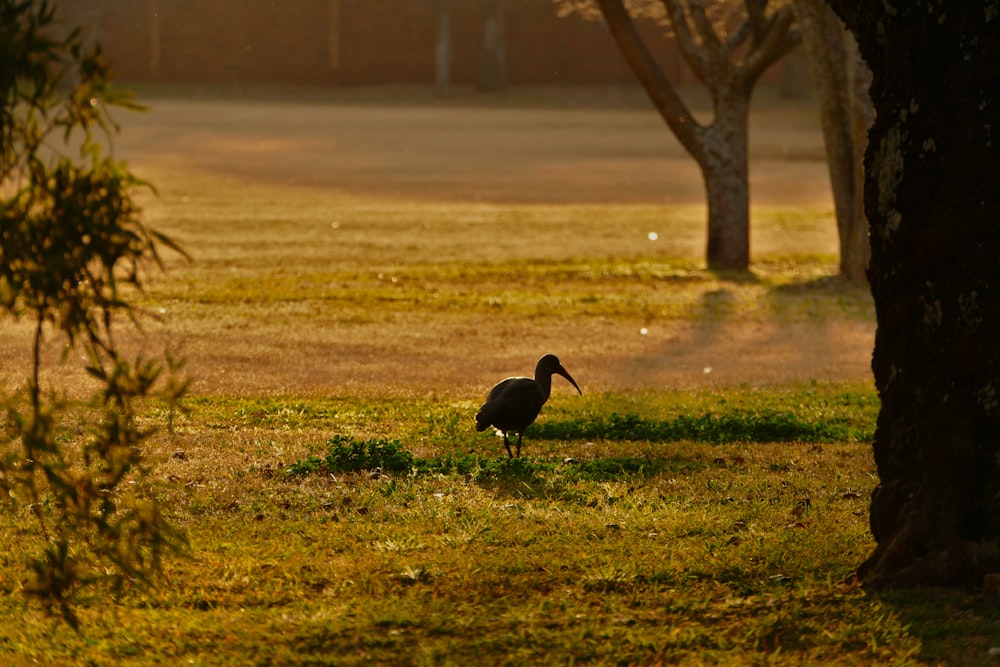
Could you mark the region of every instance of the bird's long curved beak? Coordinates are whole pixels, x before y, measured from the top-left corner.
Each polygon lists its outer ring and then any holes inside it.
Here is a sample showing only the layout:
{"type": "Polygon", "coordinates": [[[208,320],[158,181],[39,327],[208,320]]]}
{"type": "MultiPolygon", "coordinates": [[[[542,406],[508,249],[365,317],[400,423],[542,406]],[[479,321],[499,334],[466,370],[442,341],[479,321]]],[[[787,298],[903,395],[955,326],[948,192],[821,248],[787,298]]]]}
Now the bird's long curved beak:
{"type": "Polygon", "coordinates": [[[581,396],[582,392],[576,382],[568,372],[565,368],[561,367],[557,372],[563,377],[569,381],[576,389],[581,396]]]}

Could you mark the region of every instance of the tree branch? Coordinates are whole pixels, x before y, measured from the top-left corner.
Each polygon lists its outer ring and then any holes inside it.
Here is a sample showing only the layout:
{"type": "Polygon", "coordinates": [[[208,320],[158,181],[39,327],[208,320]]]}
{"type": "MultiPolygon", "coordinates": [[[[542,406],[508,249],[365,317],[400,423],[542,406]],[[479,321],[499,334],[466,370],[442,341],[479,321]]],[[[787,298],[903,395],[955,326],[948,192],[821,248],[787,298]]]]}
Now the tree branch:
{"type": "MultiPolygon", "coordinates": [[[[693,22],[701,40],[704,48],[709,54],[719,54],[722,49],[719,37],[715,30],[711,20],[708,18],[703,0],[688,0],[689,11],[693,22]]],[[[676,4],[675,0],[670,1],[676,4]]]]}
{"type": "Polygon", "coordinates": [[[752,36],[752,47],[758,47],[763,41],[766,35],[768,24],[765,12],[768,0],[745,0],[745,5],[752,36]]]}
{"type": "Polygon", "coordinates": [[[795,47],[801,41],[798,31],[792,29],[794,21],[794,16],[789,5],[779,9],[767,23],[766,29],[760,36],[754,38],[755,43],[752,47],[741,68],[741,77],[745,83],[752,85],[767,68],[795,47]]]}
{"type": "Polygon", "coordinates": [[[732,54],[751,34],[751,23],[749,19],[744,19],[738,28],[730,33],[726,38],[722,45],[723,54],[726,59],[730,58],[732,54]]]}
{"type": "Polygon", "coordinates": [[[703,127],[699,125],[653,58],[636,29],[631,17],[623,4],[623,0],[596,0],[606,23],[627,62],[668,126],[687,151],[700,162],[699,157],[703,151],[700,134],[703,127]]]}
{"type": "Polygon", "coordinates": [[[703,50],[699,46],[696,40],[690,24],[681,4],[674,0],[662,0],[678,44],[680,53],[691,70],[702,83],[708,85],[708,72],[710,65],[703,50]]]}

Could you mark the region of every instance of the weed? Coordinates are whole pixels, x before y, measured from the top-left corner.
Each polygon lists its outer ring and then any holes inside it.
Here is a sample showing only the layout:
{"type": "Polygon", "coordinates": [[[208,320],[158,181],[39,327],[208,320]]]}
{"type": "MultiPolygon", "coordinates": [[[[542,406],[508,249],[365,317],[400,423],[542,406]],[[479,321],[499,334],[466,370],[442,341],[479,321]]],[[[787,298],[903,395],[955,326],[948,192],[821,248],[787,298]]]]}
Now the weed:
{"type": "Polygon", "coordinates": [[[337,435],[326,443],[326,455],[322,457],[311,456],[290,465],[285,472],[295,475],[323,472],[334,473],[341,473],[365,471],[406,472],[413,466],[413,455],[403,449],[399,441],[387,441],[375,439],[363,440],[337,435]]]}

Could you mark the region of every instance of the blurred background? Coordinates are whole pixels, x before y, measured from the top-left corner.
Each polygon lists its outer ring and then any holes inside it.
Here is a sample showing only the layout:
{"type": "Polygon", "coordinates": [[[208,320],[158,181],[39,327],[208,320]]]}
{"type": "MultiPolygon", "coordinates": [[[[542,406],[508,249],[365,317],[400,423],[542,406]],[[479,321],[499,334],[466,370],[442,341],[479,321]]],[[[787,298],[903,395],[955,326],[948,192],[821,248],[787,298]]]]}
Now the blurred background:
{"type": "MultiPolygon", "coordinates": [[[[256,0],[55,0],[68,24],[83,26],[87,42],[99,41],[112,63],[115,79],[124,82],[247,84],[310,84],[328,86],[399,84],[475,85],[481,89],[497,89],[507,85],[541,85],[634,84],[634,79],[602,22],[587,20],[576,13],[560,17],[559,6],[548,0],[256,0]]],[[[649,19],[638,19],[638,27],[646,40],[667,77],[677,86],[697,83],[669,39],[663,39],[664,27],[649,19]]],[[[811,88],[806,60],[799,49],[773,66],[763,80],[791,98],[808,95],[811,88]]]]}

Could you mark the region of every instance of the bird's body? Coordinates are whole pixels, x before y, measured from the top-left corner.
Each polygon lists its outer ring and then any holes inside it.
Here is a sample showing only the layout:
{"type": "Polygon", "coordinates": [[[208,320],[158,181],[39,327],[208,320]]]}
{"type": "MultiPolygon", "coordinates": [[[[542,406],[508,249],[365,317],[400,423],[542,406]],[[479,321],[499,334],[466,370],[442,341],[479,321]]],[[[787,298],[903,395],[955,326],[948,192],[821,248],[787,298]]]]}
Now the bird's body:
{"type": "Polygon", "coordinates": [[[576,383],[554,355],[545,355],[536,364],[534,378],[520,377],[507,378],[494,386],[489,392],[485,402],[476,415],[476,431],[483,431],[492,426],[503,434],[505,447],[510,457],[514,457],[508,441],[508,434],[518,434],[516,446],[517,456],[520,456],[520,447],[524,432],[536,419],[542,407],[548,399],[551,392],[552,374],[559,374],[565,378],[582,394],[576,383]]]}

